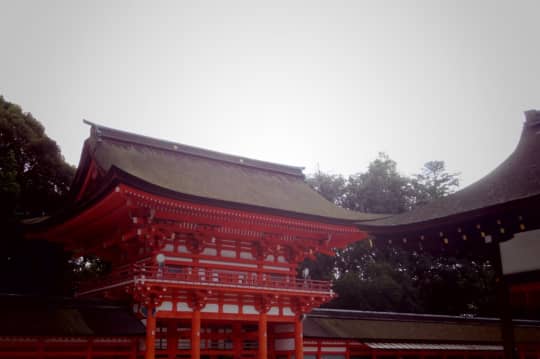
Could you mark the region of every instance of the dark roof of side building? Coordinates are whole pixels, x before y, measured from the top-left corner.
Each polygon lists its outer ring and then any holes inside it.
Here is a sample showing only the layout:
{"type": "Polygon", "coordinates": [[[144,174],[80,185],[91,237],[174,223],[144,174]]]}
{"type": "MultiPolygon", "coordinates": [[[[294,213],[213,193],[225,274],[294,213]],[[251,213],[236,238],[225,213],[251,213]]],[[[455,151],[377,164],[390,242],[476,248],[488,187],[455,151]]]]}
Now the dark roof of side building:
{"type": "Polygon", "coordinates": [[[362,229],[375,231],[397,227],[422,224],[433,221],[448,220],[457,216],[471,216],[480,211],[497,208],[513,202],[531,198],[540,198],[540,111],[531,110],[525,112],[526,118],[519,143],[511,155],[490,173],[478,181],[453,194],[418,207],[411,211],[382,219],[358,224],[362,229]]]}
{"type": "Polygon", "coordinates": [[[103,301],[77,300],[70,298],[58,298],[16,295],[0,295],[0,336],[98,336],[102,337],[115,336],[141,336],[145,334],[145,327],[129,308],[118,304],[103,301]]]}
{"type": "Polygon", "coordinates": [[[152,138],[113,129],[87,122],[92,126],[90,138],[86,140],[81,161],[74,184],[74,188],[81,187],[89,161],[92,158],[103,173],[117,171],[134,179],[147,190],[155,189],[167,191],[195,201],[215,201],[233,207],[267,210],[341,221],[373,220],[384,216],[350,211],[336,206],[322,197],[305,182],[302,168],[271,163],[207,150],[152,138]]]}
{"type": "MultiPolygon", "coordinates": [[[[477,343],[496,344],[502,341],[500,320],[491,318],[477,318],[434,315],[427,315],[396,313],[370,312],[347,310],[319,309],[312,310],[304,321],[304,337],[336,339],[355,339],[367,341],[433,342],[442,343],[477,343]]],[[[518,343],[538,342],[540,335],[540,321],[514,321],[515,336],[518,343]]]]}

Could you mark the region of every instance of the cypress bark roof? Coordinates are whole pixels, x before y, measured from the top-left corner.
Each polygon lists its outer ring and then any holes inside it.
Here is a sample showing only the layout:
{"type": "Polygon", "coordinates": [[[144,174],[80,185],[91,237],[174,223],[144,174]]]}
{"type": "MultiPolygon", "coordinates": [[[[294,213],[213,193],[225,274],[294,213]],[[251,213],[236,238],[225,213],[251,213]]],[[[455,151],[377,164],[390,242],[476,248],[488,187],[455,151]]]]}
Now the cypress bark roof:
{"type": "Polygon", "coordinates": [[[67,298],[53,298],[15,295],[2,295],[0,299],[0,324],[0,336],[111,336],[128,336],[137,335],[141,336],[145,334],[145,327],[128,308],[112,303],[101,301],[84,301],[67,298]]]}
{"type": "Polygon", "coordinates": [[[464,215],[472,215],[486,209],[492,209],[512,202],[530,198],[540,198],[540,111],[532,110],[526,112],[526,118],[520,140],[516,148],[509,157],[490,173],[478,181],[453,194],[418,207],[408,212],[363,224],[358,225],[363,229],[377,231],[385,228],[405,226],[450,219],[450,217],[464,215]]]}
{"type": "MultiPolygon", "coordinates": [[[[342,221],[372,220],[383,216],[350,211],[336,206],[322,197],[305,182],[302,168],[271,163],[206,150],[129,133],[92,124],[91,136],[85,143],[81,165],[85,160],[85,154],[94,160],[101,171],[105,173],[118,170],[135,178],[150,188],[155,187],[199,200],[219,201],[234,206],[245,206],[342,221]]],[[[75,183],[82,181],[83,174],[78,174],[75,183]]]]}
{"type": "MultiPolygon", "coordinates": [[[[502,342],[501,328],[499,319],[485,318],[471,318],[436,315],[425,315],[394,313],[368,312],[345,310],[314,309],[312,313],[308,314],[304,322],[304,337],[336,339],[355,339],[367,341],[424,342],[453,343],[485,343],[494,344],[502,342]]],[[[540,336],[540,322],[534,321],[515,322],[515,336],[518,343],[536,342],[540,336]]]]}

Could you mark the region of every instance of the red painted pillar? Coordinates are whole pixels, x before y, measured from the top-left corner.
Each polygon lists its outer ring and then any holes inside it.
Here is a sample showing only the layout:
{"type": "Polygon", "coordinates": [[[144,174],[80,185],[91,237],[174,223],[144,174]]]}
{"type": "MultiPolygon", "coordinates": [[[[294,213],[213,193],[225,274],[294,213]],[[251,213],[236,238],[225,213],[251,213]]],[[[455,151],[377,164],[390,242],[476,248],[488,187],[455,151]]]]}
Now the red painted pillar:
{"type": "Polygon", "coordinates": [[[167,326],[167,344],[168,358],[171,359],[175,359],[176,357],[176,352],[178,344],[177,325],[176,321],[174,320],[169,320],[169,322],[167,326]]]}
{"type": "Polygon", "coordinates": [[[243,346],[242,335],[242,327],[240,323],[234,323],[232,326],[232,334],[234,358],[239,358],[241,355],[243,349],[242,344],[243,346]]]}
{"type": "Polygon", "coordinates": [[[298,315],[296,319],[295,324],[295,359],[303,359],[303,332],[302,319],[302,315],[298,315]]]}
{"type": "Polygon", "coordinates": [[[258,341],[259,351],[259,359],[267,359],[267,353],[268,349],[267,344],[268,346],[267,339],[267,312],[263,311],[260,312],[259,319],[258,341]]]}
{"type": "Polygon", "coordinates": [[[192,320],[192,329],[191,338],[192,354],[191,359],[200,359],[200,345],[201,317],[201,313],[199,308],[195,308],[193,311],[192,320]]]}
{"type": "Polygon", "coordinates": [[[146,350],[145,359],[155,359],[155,339],[156,323],[156,319],[154,311],[154,305],[147,305],[146,329],[146,350]]]}

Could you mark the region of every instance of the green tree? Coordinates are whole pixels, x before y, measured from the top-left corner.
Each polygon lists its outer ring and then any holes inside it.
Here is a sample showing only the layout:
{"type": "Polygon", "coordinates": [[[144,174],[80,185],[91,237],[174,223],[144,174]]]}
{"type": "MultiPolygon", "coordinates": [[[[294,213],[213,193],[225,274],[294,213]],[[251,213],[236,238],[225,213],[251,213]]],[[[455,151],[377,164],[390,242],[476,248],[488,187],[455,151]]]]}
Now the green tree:
{"type": "Polygon", "coordinates": [[[317,172],[311,175],[307,176],[306,181],[312,188],[318,192],[329,201],[341,206],[342,205],[346,189],[346,181],[344,177],[340,175],[335,175],[324,173],[319,170],[317,172]]]}
{"type": "Polygon", "coordinates": [[[67,193],[75,171],[73,167],[65,162],[56,143],[46,135],[43,127],[31,114],[23,112],[19,106],[9,102],[0,96],[0,229],[2,230],[3,250],[0,256],[0,292],[19,292],[49,294],[64,294],[70,290],[69,280],[72,275],[68,261],[69,256],[57,245],[43,241],[23,240],[19,221],[24,218],[49,215],[60,208],[67,193]]]}
{"type": "Polygon", "coordinates": [[[380,261],[371,263],[366,266],[368,276],[363,279],[359,279],[357,273],[351,272],[346,273],[340,278],[334,282],[334,290],[338,295],[336,299],[328,305],[328,307],[380,311],[415,312],[421,311],[421,307],[417,297],[417,292],[410,278],[407,274],[394,270],[389,262],[380,261]]]}
{"type": "MultiPolygon", "coordinates": [[[[327,307],[367,310],[390,311],[412,311],[417,312],[422,310],[419,295],[407,263],[408,253],[392,248],[384,248],[374,249],[370,247],[368,241],[360,241],[343,250],[337,252],[332,268],[334,285],[332,285],[338,297],[328,304],[327,307]]],[[[329,264],[323,262],[327,269],[329,264]]],[[[313,273],[320,273],[316,269],[313,273]]],[[[323,277],[317,279],[330,279],[323,277]]]]}
{"type": "Polygon", "coordinates": [[[6,225],[9,221],[12,225],[15,220],[25,217],[40,216],[50,214],[61,206],[62,200],[67,193],[75,171],[74,167],[66,163],[60,152],[58,145],[45,134],[44,128],[31,114],[23,112],[19,106],[9,102],[0,96],[0,219],[6,225]]]}
{"type": "MultiPolygon", "coordinates": [[[[332,280],[338,297],[327,305],[331,307],[367,310],[422,312],[448,314],[470,314],[491,315],[495,313],[495,286],[493,269],[485,258],[452,257],[434,256],[424,252],[407,251],[398,247],[383,247],[371,248],[368,241],[361,241],[337,252],[335,257],[319,255],[315,262],[307,261],[303,265],[309,268],[312,278],[332,280]]],[[[398,213],[409,210],[418,204],[441,198],[455,191],[459,183],[458,174],[447,172],[443,161],[428,161],[419,173],[409,177],[399,174],[396,163],[382,152],[369,166],[366,172],[354,175],[345,180],[340,175],[327,175],[318,171],[311,185],[328,199],[341,206],[360,211],[380,213],[398,213]]]]}
{"type": "Polygon", "coordinates": [[[364,173],[360,173],[350,176],[347,182],[345,196],[343,202],[343,206],[352,210],[371,213],[400,213],[410,209],[411,205],[410,200],[410,194],[411,188],[410,183],[410,179],[400,174],[397,170],[397,164],[384,153],[379,153],[378,157],[369,164],[368,171],[364,173]]]}
{"type": "Polygon", "coordinates": [[[411,181],[415,198],[414,200],[417,204],[429,202],[447,195],[454,192],[459,186],[459,173],[448,173],[446,170],[444,161],[430,161],[425,163],[420,173],[413,175],[412,181],[411,181]]]}
{"type": "Polygon", "coordinates": [[[414,254],[414,259],[410,266],[424,311],[431,313],[435,313],[459,315],[464,314],[489,316],[497,313],[496,300],[496,294],[495,271],[488,260],[481,258],[442,256],[431,256],[426,253],[414,254]]]}

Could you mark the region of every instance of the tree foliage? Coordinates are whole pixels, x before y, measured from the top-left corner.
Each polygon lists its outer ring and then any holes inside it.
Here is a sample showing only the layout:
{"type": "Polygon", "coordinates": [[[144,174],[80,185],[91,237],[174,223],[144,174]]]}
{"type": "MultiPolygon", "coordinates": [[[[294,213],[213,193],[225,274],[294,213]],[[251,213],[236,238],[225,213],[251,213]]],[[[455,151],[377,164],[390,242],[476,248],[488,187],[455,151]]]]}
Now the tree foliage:
{"type": "Polygon", "coordinates": [[[410,205],[409,186],[409,180],[397,172],[397,163],[391,159],[385,153],[379,153],[379,155],[374,161],[369,164],[368,171],[364,173],[360,173],[350,176],[347,182],[345,197],[343,201],[343,206],[350,209],[370,213],[399,213],[409,209],[410,205]]]}
{"type": "Polygon", "coordinates": [[[319,170],[312,175],[306,178],[306,180],[311,186],[314,189],[318,192],[329,201],[330,201],[338,205],[342,206],[344,198],[346,186],[346,181],[344,177],[340,175],[336,175],[324,173],[319,170]]]}
{"type": "Polygon", "coordinates": [[[49,215],[60,208],[67,193],[75,172],[74,167],[65,162],[56,143],[46,135],[43,127],[31,114],[23,112],[19,106],[9,102],[0,96],[0,227],[2,231],[3,251],[0,257],[0,292],[22,292],[40,294],[63,294],[70,291],[69,281],[72,273],[67,254],[58,246],[48,242],[33,240],[23,240],[19,220],[24,218],[49,215]]]}
{"type": "MultiPolygon", "coordinates": [[[[464,258],[433,256],[424,252],[410,252],[394,247],[371,248],[368,241],[361,241],[337,252],[335,257],[319,255],[316,261],[306,261],[303,265],[308,267],[313,278],[332,279],[338,297],[330,303],[330,307],[366,310],[418,312],[450,314],[478,314],[489,315],[495,312],[495,294],[494,271],[489,262],[481,258],[464,258]]],[[[326,198],[341,206],[354,210],[375,213],[400,213],[449,194],[456,190],[459,184],[458,174],[447,172],[443,161],[428,161],[417,175],[405,176],[398,172],[396,162],[381,152],[378,157],[370,163],[366,172],[354,174],[346,179],[339,175],[329,175],[320,171],[315,175],[308,177],[308,182],[326,198]]]]}
{"type": "Polygon", "coordinates": [[[379,153],[377,158],[370,163],[366,172],[361,172],[351,175],[347,178],[341,175],[325,173],[319,170],[314,174],[308,176],[306,180],[310,185],[324,197],[339,206],[353,210],[369,213],[381,213],[396,214],[410,210],[416,206],[453,193],[459,187],[459,173],[447,173],[444,161],[430,161],[425,163],[420,172],[409,177],[401,174],[397,169],[397,163],[384,153],[379,153]]]}
{"type": "Polygon", "coordinates": [[[459,173],[449,173],[446,171],[444,161],[430,161],[425,164],[420,173],[414,175],[411,182],[414,189],[413,192],[416,197],[415,200],[416,203],[426,203],[445,196],[455,191],[459,185],[459,173]]]}
{"type": "Polygon", "coordinates": [[[47,215],[59,208],[65,195],[68,191],[75,172],[74,167],[66,163],[60,152],[58,145],[45,134],[44,128],[30,113],[23,113],[20,107],[5,100],[0,95],[0,214],[3,221],[12,221],[18,218],[47,215]]]}
{"type": "Polygon", "coordinates": [[[395,247],[370,248],[368,241],[360,241],[343,250],[338,251],[335,257],[319,255],[316,261],[307,261],[303,264],[309,267],[312,278],[330,280],[334,281],[334,290],[339,296],[326,306],[334,308],[342,308],[364,310],[428,313],[459,315],[496,315],[495,272],[489,262],[478,258],[434,256],[424,252],[411,252],[395,247]]]}
{"type": "Polygon", "coordinates": [[[395,311],[416,312],[421,311],[418,294],[414,285],[413,277],[409,275],[407,265],[403,265],[396,257],[402,252],[374,250],[370,248],[366,241],[356,243],[338,253],[335,258],[336,272],[334,289],[339,296],[329,305],[338,308],[357,309],[383,311],[395,311]]]}

